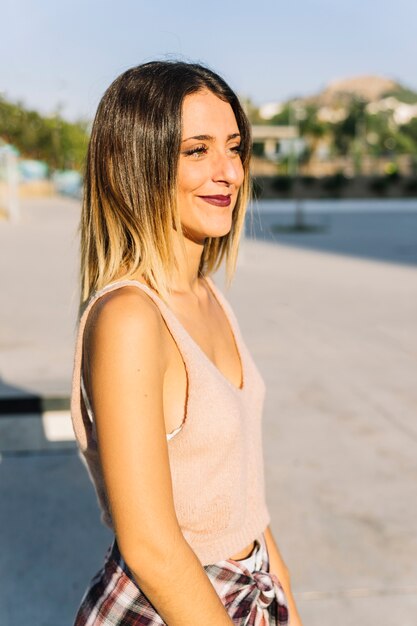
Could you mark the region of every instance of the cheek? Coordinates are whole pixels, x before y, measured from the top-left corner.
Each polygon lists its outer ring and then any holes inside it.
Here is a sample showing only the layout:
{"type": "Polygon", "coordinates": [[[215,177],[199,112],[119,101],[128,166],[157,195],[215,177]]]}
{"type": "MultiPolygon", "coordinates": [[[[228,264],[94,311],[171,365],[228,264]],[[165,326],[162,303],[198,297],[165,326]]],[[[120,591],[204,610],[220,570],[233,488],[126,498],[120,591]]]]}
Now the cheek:
{"type": "Polygon", "coordinates": [[[194,164],[185,163],[180,166],[178,172],[178,187],[179,193],[185,193],[190,192],[198,188],[205,182],[206,178],[206,174],[205,169],[201,162],[197,168],[194,164]]]}

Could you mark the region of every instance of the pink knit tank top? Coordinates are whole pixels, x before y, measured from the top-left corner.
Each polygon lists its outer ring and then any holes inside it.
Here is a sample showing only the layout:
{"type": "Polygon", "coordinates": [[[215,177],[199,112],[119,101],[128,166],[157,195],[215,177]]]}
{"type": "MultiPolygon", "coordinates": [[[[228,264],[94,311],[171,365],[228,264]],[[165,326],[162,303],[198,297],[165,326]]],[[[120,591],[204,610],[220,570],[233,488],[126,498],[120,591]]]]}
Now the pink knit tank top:
{"type": "Polygon", "coordinates": [[[153,289],[138,281],[124,280],[112,283],[93,295],[84,311],[79,323],[74,362],[71,404],[71,415],[81,457],[95,486],[104,524],[113,528],[99,461],[94,417],[83,396],[81,374],[83,335],[87,318],[93,304],[106,293],[124,286],[135,286],[144,291],[157,305],[168,329],[176,343],[185,365],[188,382],[188,394],[184,421],[179,429],[167,436],[169,457],[176,514],[183,534],[203,566],[227,559],[244,548],[262,533],[270,521],[265,495],[262,441],[262,419],[265,384],[242,338],[238,324],[230,305],[211,278],[205,279],[226,316],[231,328],[239,354],[243,373],[243,384],[239,389],[225,377],[193,339],[171,310],[153,289]]]}

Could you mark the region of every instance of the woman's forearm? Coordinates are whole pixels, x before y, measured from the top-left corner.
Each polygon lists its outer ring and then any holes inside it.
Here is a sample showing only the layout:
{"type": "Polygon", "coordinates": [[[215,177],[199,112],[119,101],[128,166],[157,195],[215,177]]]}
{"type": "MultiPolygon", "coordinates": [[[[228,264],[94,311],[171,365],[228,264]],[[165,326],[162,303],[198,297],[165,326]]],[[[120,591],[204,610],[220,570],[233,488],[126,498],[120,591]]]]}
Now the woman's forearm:
{"type": "Polygon", "coordinates": [[[207,626],[207,624],[219,626],[232,626],[233,623],[200,562],[195,554],[185,540],[180,539],[174,546],[168,547],[163,551],[154,550],[147,554],[142,549],[141,563],[147,563],[146,569],[138,565],[130,566],[131,571],[141,589],[151,602],[166,624],[170,626],[207,626]]]}
{"type": "Polygon", "coordinates": [[[283,589],[287,599],[289,615],[289,622],[290,626],[302,626],[301,618],[300,618],[291,589],[290,578],[290,574],[273,536],[270,526],[268,526],[264,533],[268,551],[270,564],[270,572],[276,575],[283,589]]]}

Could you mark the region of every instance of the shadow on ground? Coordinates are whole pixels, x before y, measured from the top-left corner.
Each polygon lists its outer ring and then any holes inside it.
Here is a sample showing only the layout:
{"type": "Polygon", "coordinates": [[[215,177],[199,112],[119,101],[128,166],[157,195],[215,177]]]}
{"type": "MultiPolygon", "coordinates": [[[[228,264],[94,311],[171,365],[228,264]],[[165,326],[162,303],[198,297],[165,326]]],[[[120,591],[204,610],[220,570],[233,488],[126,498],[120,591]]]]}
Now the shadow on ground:
{"type": "Polygon", "coordinates": [[[2,540],[2,548],[0,552],[0,570],[1,574],[0,605],[1,623],[5,626],[28,623],[37,626],[71,625],[82,596],[92,576],[101,567],[106,550],[111,540],[111,533],[101,524],[92,485],[74,447],[68,450],[14,455],[9,453],[1,456],[0,469],[0,496],[7,505],[0,508],[0,529],[2,540]],[[16,601],[17,589],[25,590],[23,602],[16,601]]]}
{"type": "Polygon", "coordinates": [[[247,215],[245,228],[246,236],[252,239],[324,252],[328,252],[368,259],[415,266],[417,262],[417,213],[413,211],[390,212],[380,211],[365,212],[335,211],[331,212],[305,211],[302,217],[303,227],[293,227],[296,223],[295,205],[294,212],[255,211],[247,215]]]}

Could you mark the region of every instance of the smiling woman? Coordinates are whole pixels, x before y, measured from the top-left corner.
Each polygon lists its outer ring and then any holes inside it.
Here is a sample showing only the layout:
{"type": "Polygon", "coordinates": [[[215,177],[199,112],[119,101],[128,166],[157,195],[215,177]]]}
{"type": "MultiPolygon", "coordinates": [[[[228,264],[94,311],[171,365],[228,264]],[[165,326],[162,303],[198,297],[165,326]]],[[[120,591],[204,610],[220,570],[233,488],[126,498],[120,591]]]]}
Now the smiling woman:
{"type": "Polygon", "coordinates": [[[178,171],[178,183],[177,204],[180,209],[182,229],[185,234],[195,240],[199,237],[202,245],[207,238],[216,238],[225,236],[230,232],[232,225],[232,217],[238,194],[244,179],[244,171],[241,159],[241,139],[235,116],[229,103],[220,99],[210,91],[204,90],[189,95],[184,99],[182,117],[182,133],[186,138],[182,140],[178,171]],[[201,129],[209,130],[208,134],[198,134],[201,129]]]}
{"type": "Polygon", "coordinates": [[[102,97],[96,116],[89,145],[81,226],[81,294],[79,326],[75,354],[71,411],[76,438],[97,492],[104,522],[115,532],[104,564],[85,592],[74,626],[169,624],[175,626],[240,624],[250,626],[286,626],[290,607],[292,626],[300,625],[289,584],[288,574],[268,526],[270,517],[265,498],[261,427],[265,385],[244,341],[232,309],[210,275],[225,259],[228,281],[232,280],[249,191],[250,126],[235,94],[217,74],[197,64],[155,61],[132,69],[119,76],[102,97]]]}

